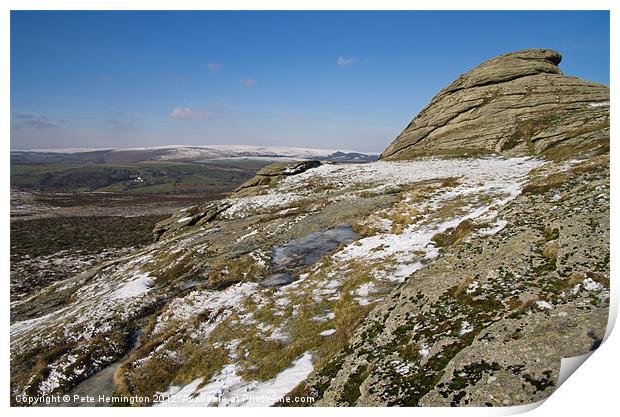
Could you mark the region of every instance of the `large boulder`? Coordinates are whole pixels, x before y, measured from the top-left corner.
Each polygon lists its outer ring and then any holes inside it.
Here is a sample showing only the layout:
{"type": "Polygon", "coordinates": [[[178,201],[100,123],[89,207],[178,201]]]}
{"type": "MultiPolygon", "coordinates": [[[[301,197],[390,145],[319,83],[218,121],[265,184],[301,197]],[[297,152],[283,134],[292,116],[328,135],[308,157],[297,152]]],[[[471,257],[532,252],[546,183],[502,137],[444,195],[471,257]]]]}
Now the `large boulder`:
{"type": "Polygon", "coordinates": [[[154,240],[157,241],[163,236],[174,232],[181,229],[197,225],[205,224],[215,219],[218,214],[230,207],[229,203],[220,200],[218,201],[209,202],[194,206],[178,211],[171,216],[159,222],[154,226],[153,233],[154,240]]]}
{"type": "Polygon", "coordinates": [[[545,154],[551,156],[561,156],[588,148],[607,147],[609,142],[609,87],[574,77],[565,76],[558,67],[562,57],[559,53],[549,49],[529,49],[502,55],[485,62],[463,75],[435,96],[432,100],[382,153],[381,159],[409,159],[417,156],[432,155],[466,155],[492,153],[515,155],[545,154]]]}
{"type": "MultiPolygon", "coordinates": [[[[155,242],[164,236],[185,228],[208,223],[215,219],[222,212],[230,207],[231,203],[226,200],[220,200],[205,203],[178,211],[168,218],[161,221],[156,224],[153,230],[153,235],[155,242]]],[[[256,176],[244,183],[235,190],[234,197],[239,197],[252,195],[262,188],[272,186],[279,182],[282,178],[304,172],[309,169],[319,167],[323,163],[315,160],[303,160],[270,164],[262,168],[257,172],[256,176]]]]}
{"type": "Polygon", "coordinates": [[[244,190],[261,186],[270,186],[275,184],[285,177],[302,173],[310,169],[320,166],[322,162],[315,160],[302,160],[304,161],[281,162],[268,165],[260,169],[254,177],[243,184],[236,189],[237,193],[244,190]]]}

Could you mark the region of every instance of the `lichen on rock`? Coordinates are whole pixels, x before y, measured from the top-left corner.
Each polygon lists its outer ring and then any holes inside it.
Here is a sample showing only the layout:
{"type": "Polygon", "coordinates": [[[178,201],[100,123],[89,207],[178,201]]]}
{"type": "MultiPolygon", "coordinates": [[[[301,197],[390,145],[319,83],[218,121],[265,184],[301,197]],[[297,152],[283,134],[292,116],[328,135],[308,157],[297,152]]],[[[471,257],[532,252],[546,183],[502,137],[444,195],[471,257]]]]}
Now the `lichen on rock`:
{"type": "Polygon", "coordinates": [[[469,155],[497,153],[508,155],[573,155],[582,150],[607,146],[609,134],[609,87],[564,75],[559,68],[561,57],[560,53],[547,49],[529,49],[499,56],[485,62],[463,75],[436,95],[381,155],[381,159],[401,160],[423,155],[469,155]]]}

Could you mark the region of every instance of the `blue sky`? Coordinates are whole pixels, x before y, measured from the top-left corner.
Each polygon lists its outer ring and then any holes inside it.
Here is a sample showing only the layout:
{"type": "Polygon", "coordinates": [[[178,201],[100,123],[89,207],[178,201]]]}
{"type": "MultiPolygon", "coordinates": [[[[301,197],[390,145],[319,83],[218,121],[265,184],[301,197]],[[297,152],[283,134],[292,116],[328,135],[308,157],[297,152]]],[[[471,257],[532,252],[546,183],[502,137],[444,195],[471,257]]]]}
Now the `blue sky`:
{"type": "Polygon", "coordinates": [[[382,151],[437,92],[461,74],[493,56],[515,50],[534,47],[552,48],[564,54],[561,69],[567,74],[609,85],[609,12],[584,11],[434,12],[412,11],[390,12],[213,12],[207,11],[173,12],[25,12],[11,13],[11,149],[71,147],[130,147],[175,144],[253,144],[382,151]]]}

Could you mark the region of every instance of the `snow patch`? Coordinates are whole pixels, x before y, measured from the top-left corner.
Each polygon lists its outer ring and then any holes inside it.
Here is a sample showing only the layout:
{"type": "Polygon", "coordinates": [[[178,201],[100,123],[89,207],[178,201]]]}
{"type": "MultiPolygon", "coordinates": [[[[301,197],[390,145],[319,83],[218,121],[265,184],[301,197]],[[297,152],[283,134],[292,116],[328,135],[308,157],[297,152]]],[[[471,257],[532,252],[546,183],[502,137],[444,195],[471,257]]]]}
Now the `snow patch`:
{"type": "Polygon", "coordinates": [[[593,102],[588,104],[589,107],[599,107],[610,106],[610,102],[609,101],[606,101],[602,102],[593,102]]]}
{"type": "Polygon", "coordinates": [[[595,291],[600,290],[604,287],[603,286],[590,278],[586,278],[583,282],[583,288],[588,291],[595,291]]]}
{"type": "Polygon", "coordinates": [[[257,234],[258,234],[258,230],[256,229],[238,238],[235,243],[239,243],[243,241],[249,237],[253,236],[257,234]]]}
{"type": "Polygon", "coordinates": [[[119,288],[112,293],[112,299],[117,300],[122,300],[137,297],[147,293],[150,289],[153,283],[153,278],[144,272],[143,274],[138,274],[135,278],[119,288]]]}
{"type": "Polygon", "coordinates": [[[199,378],[184,387],[170,387],[163,395],[170,400],[156,405],[163,406],[258,406],[267,407],[272,405],[282,398],[309,375],[314,368],[312,362],[312,355],[307,352],[293,362],[292,366],[276,375],[272,380],[262,382],[256,381],[244,381],[238,373],[239,369],[238,365],[234,364],[225,365],[217,376],[212,378],[206,386],[198,388],[203,382],[204,378],[199,378]]]}
{"type": "Polygon", "coordinates": [[[474,281],[467,286],[466,290],[466,294],[471,294],[475,292],[479,287],[479,283],[478,281],[474,281]]]}
{"type": "Polygon", "coordinates": [[[315,316],[310,319],[316,322],[324,322],[332,320],[335,318],[335,313],[331,312],[328,312],[328,313],[322,316],[315,316]]]}
{"type": "Polygon", "coordinates": [[[367,297],[375,287],[375,283],[369,282],[360,286],[355,292],[355,294],[361,297],[367,297]]]}
{"type": "Polygon", "coordinates": [[[497,233],[503,229],[508,223],[507,221],[503,219],[499,219],[489,227],[478,230],[478,234],[484,236],[488,236],[493,235],[497,233]]]}
{"type": "Polygon", "coordinates": [[[187,322],[191,318],[209,311],[209,316],[194,335],[194,337],[205,337],[223,320],[229,317],[233,311],[238,310],[242,305],[243,300],[252,295],[258,290],[259,286],[255,283],[240,283],[229,287],[222,291],[201,290],[192,292],[185,297],[176,299],[171,302],[168,307],[157,319],[157,323],[154,329],[154,334],[161,332],[169,322],[187,322]]]}
{"type": "Polygon", "coordinates": [[[459,333],[460,336],[462,336],[473,331],[474,330],[474,326],[468,322],[464,320],[463,322],[462,320],[461,327],[459,333]]]}

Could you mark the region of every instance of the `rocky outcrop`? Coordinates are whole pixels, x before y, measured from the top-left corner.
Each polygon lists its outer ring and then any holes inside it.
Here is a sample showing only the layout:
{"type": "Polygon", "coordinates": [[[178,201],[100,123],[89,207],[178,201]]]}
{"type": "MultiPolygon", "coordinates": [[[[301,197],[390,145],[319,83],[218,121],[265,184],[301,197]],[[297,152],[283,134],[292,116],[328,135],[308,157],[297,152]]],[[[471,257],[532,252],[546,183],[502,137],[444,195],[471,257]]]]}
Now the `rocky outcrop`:
{"type": "Polygon", "coordinates": [[[583,355],[599,346],[605,333],[608,314],[609,211],[605,203],[609,185],[608,156],[594,157],[588,164],[564,171],[560,179],[561,165],[551,165],[531,179],[523,194],[500,213],[504,226],[500,232],[460,244],[414,275],[375,309],[350,339],[349,344],[311,377],[295,394],[313,395],[318,399],[315,405],[366,406],[500,406],[524,404],[544,399],[554,391],[562,358],[583,355]]]}
{"type": "Polygon", "coordinates": [[[283,177],[299,174],[313,168],[320,166],[322,162],[315,160],[306,160],[302,161],[286,162],[271,164],[264,167],[258,171],[255,177],[249,180],[237,188],[236,193],[246,189],[261,186],[270,186],[275,184],[280,181],[283,177]]]}
{"type": "Polygon", "coordinates": [[[159,240],[163,235],[174,232],[180,229],[192,226],[205,224],[214,219],[218,214],[227,209],[231,205],[219,201],[215,201],[191,207],[178,211],[170,217],[159,222],[155,226],[153,230],[153,236],[155,241],[159,240]]]}
{"type": "MultiPolygon", "coordinates": [[[[215,201],[187,208],[176,213],[170,217],[159,222],[155,226],[153,230],[154,241],[158,241],[164,234],[168,234],[184,228],[207,223],[215,219],[217,215],[230,207],[230,204],[220,201],[215,201]]],[[[256,176],[244,183],[235,190],[235,195],[240,196],[246,196],[255,194],[260,187],[267,187],[275,185],[283,178],[301,173],[321,165],[321,161],[311,160],[298,161],[277,163],[268,165],[262,168],[257,172],[256,176]]]]}
{"type": "Polygon", "coordinates": [[[609,139],[609,87],[563,75],[558,66],[561,60],[560,53],[547,49],[529,49],[499,56],[487,61],[460,77],[434,97],[382,154],[380,159],[401,160],[426,155],[469,155],[495,153],[511,155],[545,154],[551,156],[573,153],[580,150],[607,146],[609,139]]]}

